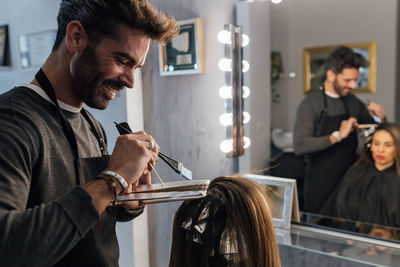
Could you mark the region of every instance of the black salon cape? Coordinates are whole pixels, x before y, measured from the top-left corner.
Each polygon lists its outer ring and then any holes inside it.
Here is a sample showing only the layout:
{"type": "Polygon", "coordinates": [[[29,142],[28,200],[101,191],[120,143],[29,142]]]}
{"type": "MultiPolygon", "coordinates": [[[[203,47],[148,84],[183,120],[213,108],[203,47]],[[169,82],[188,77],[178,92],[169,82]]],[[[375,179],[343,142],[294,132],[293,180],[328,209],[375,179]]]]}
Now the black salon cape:
{"type": "Polygon", "coordinates": [[[400,177],[398,176],[394,165],[384,170],[380,171],[373,166],[367,167],[366,166],[353,166],[347,171],[337,192],[335,210],[338,217],[359,221],[382,225],[400,227],[400,177]]]}

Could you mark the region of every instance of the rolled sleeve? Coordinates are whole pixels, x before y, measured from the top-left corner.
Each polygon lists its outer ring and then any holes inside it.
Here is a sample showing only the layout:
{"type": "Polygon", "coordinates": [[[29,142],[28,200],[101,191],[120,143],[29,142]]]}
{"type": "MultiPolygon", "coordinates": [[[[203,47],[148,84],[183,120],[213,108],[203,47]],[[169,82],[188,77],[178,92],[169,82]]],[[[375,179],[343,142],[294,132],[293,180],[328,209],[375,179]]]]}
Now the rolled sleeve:
{"type": "Polygon", "coordinates": [[[95,207],[91,197],[85,190],[80,187],[76,187],[67,195],[55,201],[55,202],[59,204],[69,217],[78,229],[81,234],[84,235],[99,221],[100,217],[98,212],[95,207]]]}

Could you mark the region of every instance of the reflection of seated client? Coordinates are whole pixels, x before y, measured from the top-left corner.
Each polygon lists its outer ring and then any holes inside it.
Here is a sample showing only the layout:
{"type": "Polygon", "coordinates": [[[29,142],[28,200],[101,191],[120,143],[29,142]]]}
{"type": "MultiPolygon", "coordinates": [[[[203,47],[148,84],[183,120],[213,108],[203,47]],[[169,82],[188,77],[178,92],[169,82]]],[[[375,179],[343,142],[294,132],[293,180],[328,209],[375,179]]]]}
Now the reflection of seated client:
{"type": "MultiPolygon", "coordinates": [[[[379,266],[399,266],[399,261],[400,259],[398,255],[389,251],[391,251],[390,247],[378,244],[374,244],[374,242],[361,244],[352,240],[348,240],[348,247],[344,249],[341,254],[346,257],[353,257],[357,254],[357,259],[368,262],[375,263],[379,263],[379,266]]],[[[386,239],[398,239],[392,235],[396,232],[386,227],[381,227],[377,226],[371,227],[370,225],[368,231],[364,233],[377,238],[386,239]]]]}
{"type": "Polygon", "coordinates": [[[265,193],[255,182],[244,178],[218,177],[211,182],[205,198],[185,201],[176,212],[173,228],[173,237],[169,267],[208,267],[215,266],[222,267],[226,266],[239,267],[276,267],[281,266],[272,218],[265,193]]]}
{"type": "Polygon", "coordinates": [[[336,201],[336,215],[343,218],[382,225],[400,227],[400,160],[400,128],[394,124],[384,123],[377,128],[370,143],[368,143],[365,150],[358,161],[347,171],[338,190],[336,201]]]}

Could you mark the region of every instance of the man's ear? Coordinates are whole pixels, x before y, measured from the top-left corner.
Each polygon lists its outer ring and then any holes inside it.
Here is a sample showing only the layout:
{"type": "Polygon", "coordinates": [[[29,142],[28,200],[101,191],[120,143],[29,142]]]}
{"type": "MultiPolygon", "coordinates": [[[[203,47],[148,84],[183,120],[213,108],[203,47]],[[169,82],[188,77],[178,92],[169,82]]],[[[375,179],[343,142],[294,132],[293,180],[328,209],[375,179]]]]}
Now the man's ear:
{"type": "Polygon", "coordinates": [[[326,72],[326,80],[329,82],[333,83],[335,81],[336,77],[336,73],[333,71],[329,69],[326,72]]]}
{"type": "Polygon", "coordinates": [[[69,22],[67,26],[66,27],[66,36],[65,34],[66,43],[68,50],[71,54],[82,51],[86,46],[88,43],[88,38],[85,30],[83,26],[79,21],[74,20],[70,22],[69,22]]]}

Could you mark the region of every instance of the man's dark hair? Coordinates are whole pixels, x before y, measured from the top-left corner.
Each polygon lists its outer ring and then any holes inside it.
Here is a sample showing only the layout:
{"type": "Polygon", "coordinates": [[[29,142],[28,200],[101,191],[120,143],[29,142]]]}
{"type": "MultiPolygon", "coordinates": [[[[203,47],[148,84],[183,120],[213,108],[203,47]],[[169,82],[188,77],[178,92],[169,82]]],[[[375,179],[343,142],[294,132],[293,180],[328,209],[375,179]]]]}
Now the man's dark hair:
{"type": "Polygon", "coordinates": [[[174,38],[179,32],[179,27],[173,17],[166,13],[160,12],[147,0],[62,0],[60,6],[58,17],[58,29],[55,43],[53,47],[53,51],[58,49],[64,38],[66,33],[66,27],[70,21],[76,20],[81,22],[89,38],[93,45],[97,44],[105,37],[117,39],[119,33],[117,29],[119,25],[123,24],[133,29],[139,30],[148,36],[152,40],[161,43],[167,42],[174,38]]]}
{"type": "Polygon", "coordinates": [[[326,61],[326,70],[331,70],[336,73],[341,73],[344,68],[354,68],[358,69],[361,67],[368,67],[368,62],[361,54],[354,52],[351,48],[344,46],[339,46],[332,51],[329,55],[326,61]]]}

